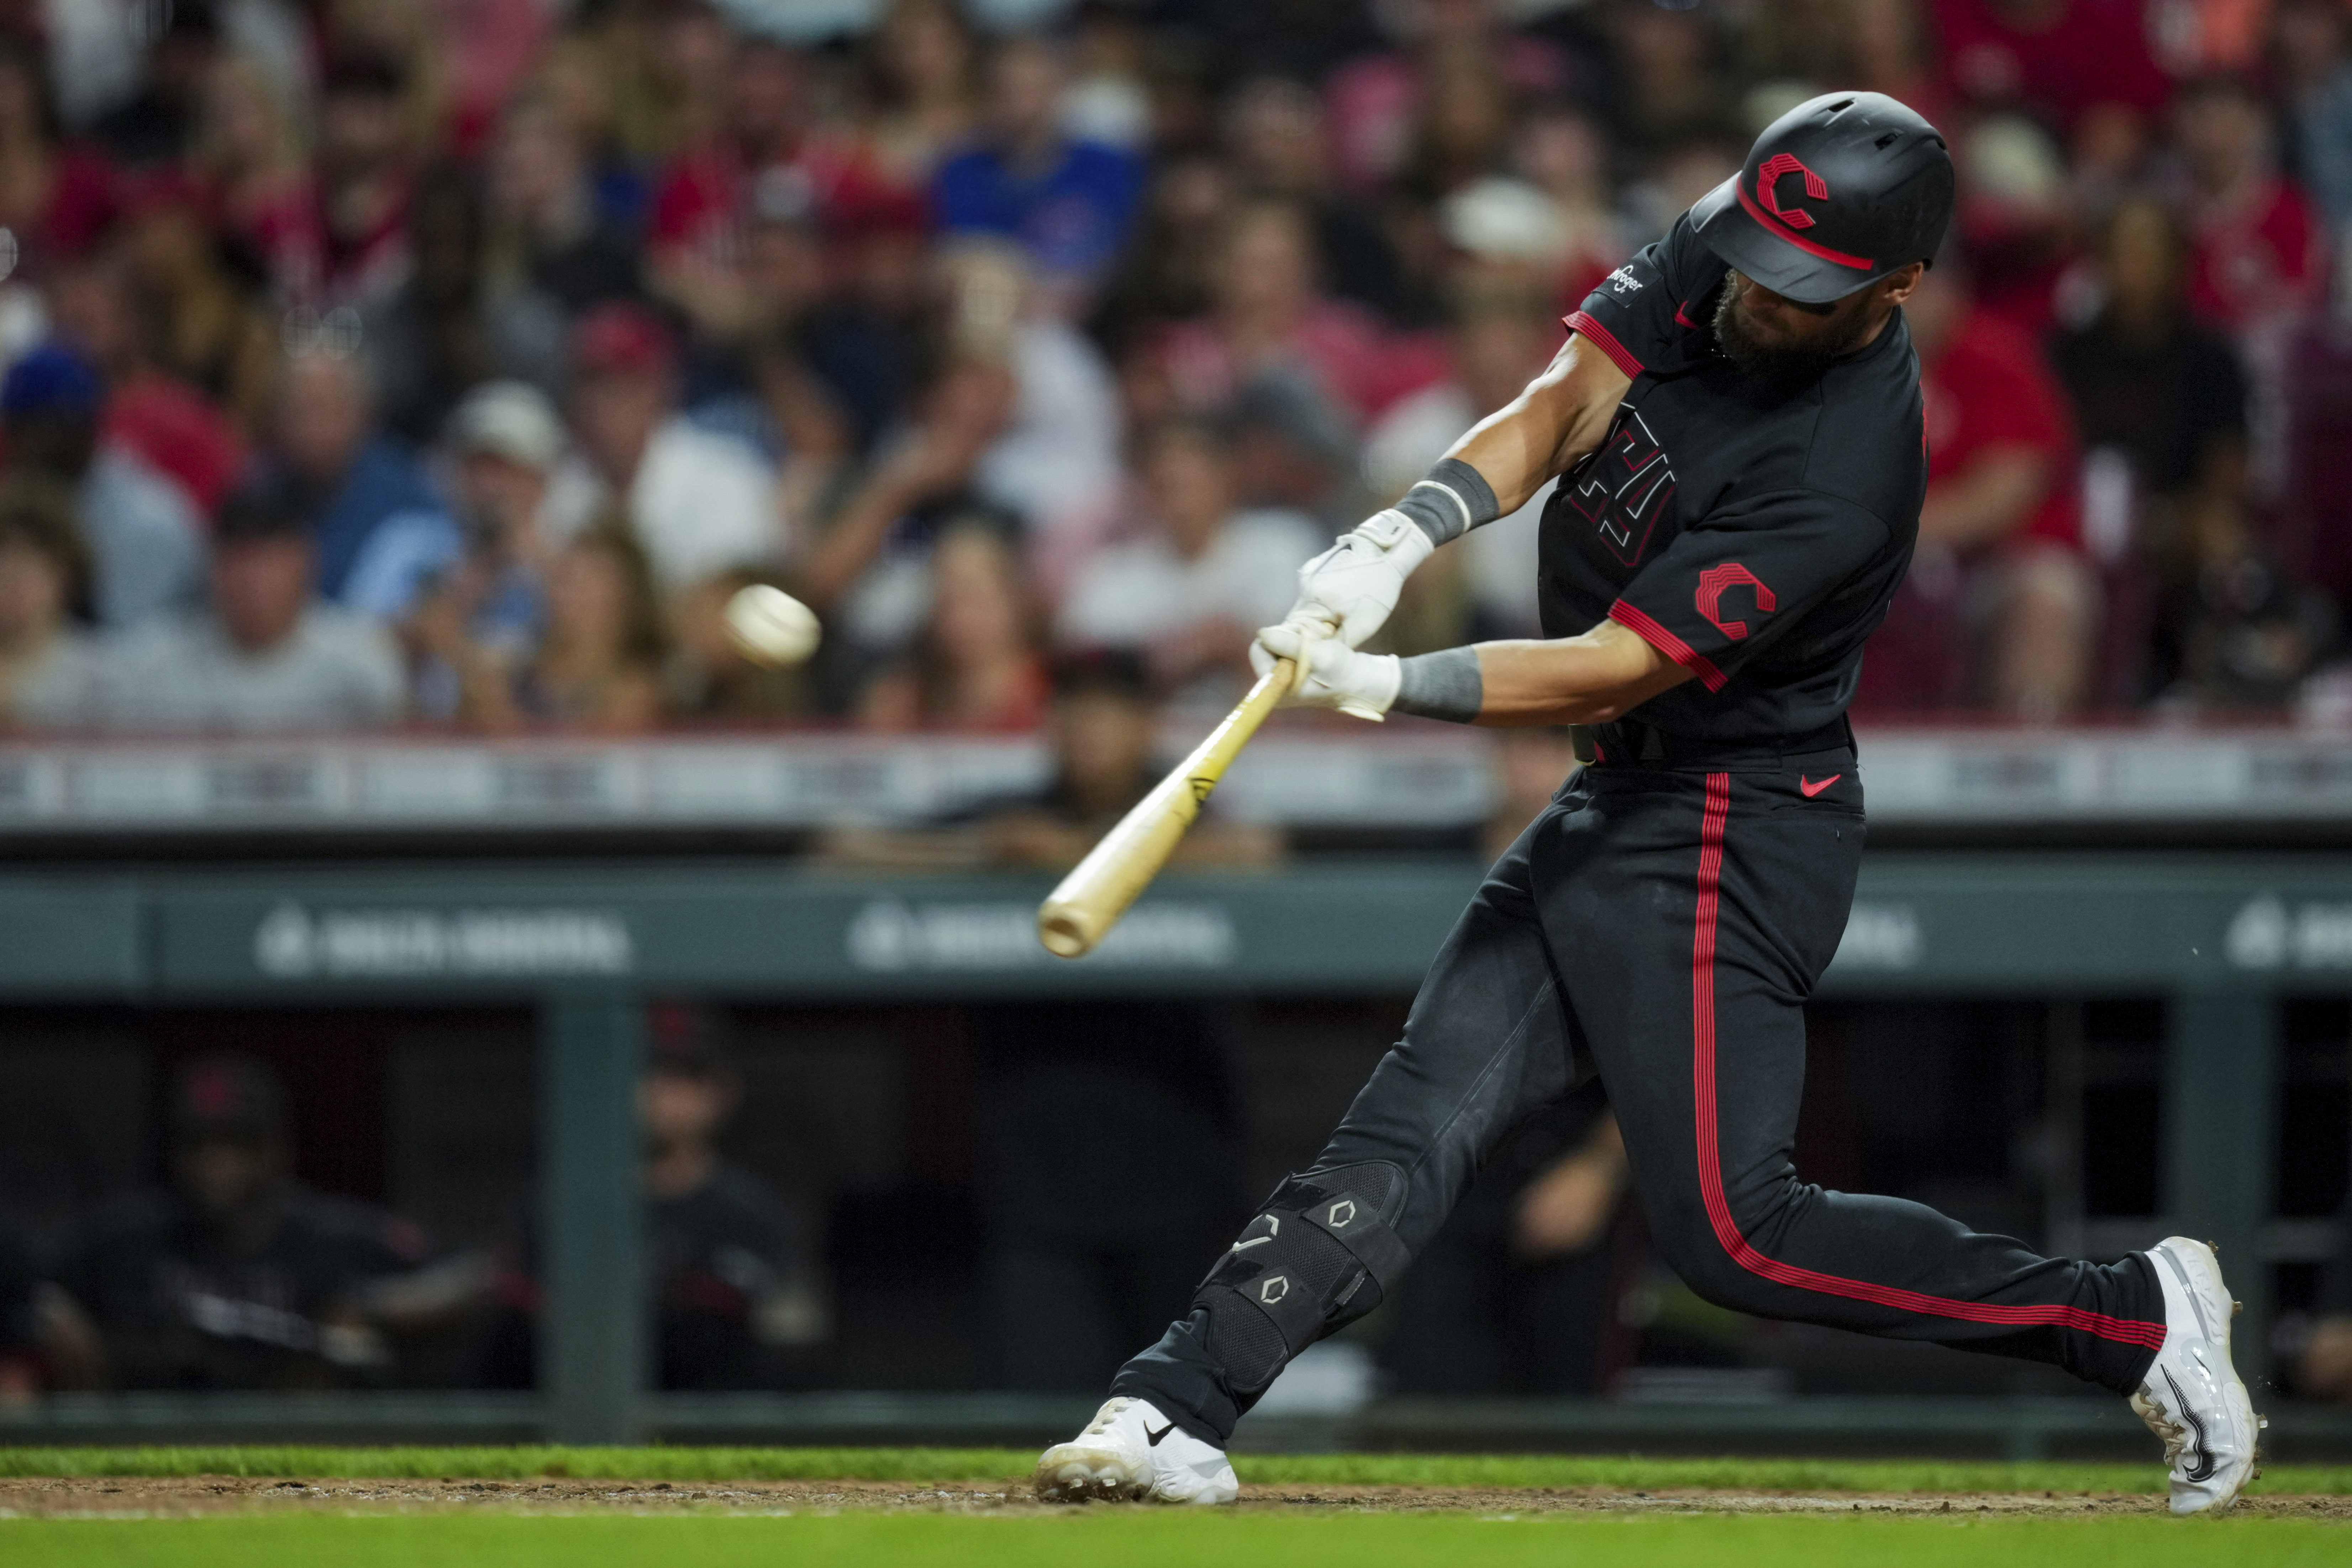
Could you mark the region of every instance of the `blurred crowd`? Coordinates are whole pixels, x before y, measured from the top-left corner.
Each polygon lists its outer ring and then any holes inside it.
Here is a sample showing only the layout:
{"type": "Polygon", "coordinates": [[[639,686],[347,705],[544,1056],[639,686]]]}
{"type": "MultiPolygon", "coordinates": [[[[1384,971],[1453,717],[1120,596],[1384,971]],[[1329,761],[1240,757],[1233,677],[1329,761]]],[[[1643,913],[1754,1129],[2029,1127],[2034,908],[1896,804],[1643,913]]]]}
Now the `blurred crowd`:
{"type": "MultiPolygon", "coordinates": [[[[1760,126],[1819,89],[1868,86],[1911,102],[1948,133],[1962,176],[1956,231],[1909,314],[1926,370],[1932,483],[1911,578],[1864,668],[1864,710],[2050,720],[2095,710],[2343,710],[2337,615],[2352,576],[2352,291],[2331,269],[2352,214],[2352,5],[2319,0],[0,0],[0,700],[22,726],[152,731],[438,725],[637,730],[665,722],[820,718],[893,730],[1024,731],[1043,721],[1057,657],[1112,650],[1141,659],[1158,694],[1213,704],[1244,679],[1248,630],[1280,615],[1297,563],[1409,482],[1557,350],[1562,312],[1736,166],[1760,126]],[[822,616],[823,650],[796,671],[751,667],[724,636],[723,605],[751,582],[783,584],[822,616]]],[[[1417,575],[1384,645],[1403,652],[1533,632],[1538,500],[1417,575]]]]}

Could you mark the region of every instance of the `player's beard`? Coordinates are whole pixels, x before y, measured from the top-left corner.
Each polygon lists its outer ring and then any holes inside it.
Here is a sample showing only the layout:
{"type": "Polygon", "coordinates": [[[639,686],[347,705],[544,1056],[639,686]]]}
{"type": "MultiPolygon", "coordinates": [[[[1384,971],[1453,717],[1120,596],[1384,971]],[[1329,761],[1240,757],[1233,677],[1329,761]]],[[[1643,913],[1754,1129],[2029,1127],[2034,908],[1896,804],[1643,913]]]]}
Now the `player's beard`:
{"type": "Polygon", "coordinates": [[[1735,368],[1747,375],[1778,382],[1814,378],[1856,347],[1867,329],[1869,311],[1841,305],[1847,312],[1823,331],[1797,341],[1780,336],[1762,327],[1739,301],[1747,279],[1735,269],[1728,273],[1718,295],[1712,323],[1717,344],[1735,368]]]}

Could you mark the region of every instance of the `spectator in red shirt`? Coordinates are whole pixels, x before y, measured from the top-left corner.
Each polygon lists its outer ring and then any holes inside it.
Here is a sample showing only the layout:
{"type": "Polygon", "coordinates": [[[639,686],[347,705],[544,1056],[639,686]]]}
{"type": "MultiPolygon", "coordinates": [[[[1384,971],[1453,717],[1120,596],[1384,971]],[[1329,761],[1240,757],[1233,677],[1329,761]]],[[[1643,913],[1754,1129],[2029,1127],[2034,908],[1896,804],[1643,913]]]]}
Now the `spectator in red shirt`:
{"type": "Polygon", "coordinates": [[[2150,50],[2140,0],[1935,0],[1934,10],[1950,92],[1964,102],[1984,107],[2013,106],[2031,110],[2069,132],[2089,111],[2116,105],[2147,120],[2161,110],[2170,86],[2150,50]]]}
{"type": "Polygon", "coordinates": [[[907,655],[879,674],[861,696],[859,720],[867,727],[897,731],[919,728],[970,732],[1019,733],[1034,731],[1045,721],[1051,688],[1043,657],[1041,619],[1016,547],[1003,532],[975,521],[959,521],[941,532],[929,563],[930,605],[923,628],[907,655]]]}
{"type": "Polygon", "coordinates": [[[1964,279],[1948,266],[1933,269],[1905,311],[1923,367],[1929,483],[1911,571],[1863,667],[1863,700],[1874,706],[1911,710],[1980,705],[2010,717],[2045,721],[2066,714],[2084,700],[2097,605],[2095,582],[2082,557],[2075,433],[2062,388],[2032,338],[1974,305],[1964,279]]]}
{"type": "Polygon", "coordinates": [[[280,304],[315,303],[324,280],[326,240],[317,193],[298,132],[294,108],[285,98],[282,85],[265,61],[251,54],[230,53],[215,63],[190,163],[207,192],[215,223],[226,239],[243,249],[268,277],[271,291],[280,304]]]}
{"type": "Polygon", "coordinates": [[[723,119],[718,134],[683,151],[658,179],[647,223],[648,274],[656,291],[685,313],[703,334],[725,338],[740,331],[753,308],[740,264],[745,220],[751,211],[804,211],[829,233],[854,234],[905,205],[873,174],[855,141],[813,129],[805,68],[798,54],[772,41],[753,37],[740,42],[728,72],[723,119]]]}
{"type": "Polygon", "coordinates": [[[38,281],[63,260],[76,256],[97,239],[113,216],[111,176],[105,161],[89,149],[63,145],[39,55],[13,41],[0,40],[0,225],[14,236],[20,249],[18,264],[38,281]]]}
{"type": "Polygon", "coordinates": [[[156,370],[150,358],[147,327],[121,247],[106,247],[55,279],[47,295],[51,319],[60,335],[87,355],[106,387],[100,434],[102,443],[135,456],[145,468],[183,490],[190,517],[210,516],[233,488],[247,457],[247,438],[203,393],[156,370]]]}
{"type": "Polygon", "coordinates": [[[258,433],[268,419],[278,345],[273,320],[226,266],[194,184],[175,171],[156,170],[128,176],[121,183],[125,216],[120,231],[127,269],[141,310],[147,359],[157,370],[194,388],[229,416],[247,439],[258,433]]]}
{"type": "Polygon", "coordinates": [[[2325,273],[2326,234],[2303,192],[2278,174],[2270,155],[2270,111],[2247,83],[2236,78],[2214,76],[2184,89],[2176,110],[2176,138],[2189,181],[2188,216],[2192,237],[2187,287],[2190,308],[2220,326],[2244,335],[2301,313],[2315,296],[2325,273]]]}
{"type": "Polygon", "coordinates": [[[325,247],[321,299],[341,303],[361,303],[389,292],[404,275],[408,260],[406,232],[414,148],[405,67],[387,55],[347,53],[330,60],[322,85],[317,161],[320,207],[325,247]]]}

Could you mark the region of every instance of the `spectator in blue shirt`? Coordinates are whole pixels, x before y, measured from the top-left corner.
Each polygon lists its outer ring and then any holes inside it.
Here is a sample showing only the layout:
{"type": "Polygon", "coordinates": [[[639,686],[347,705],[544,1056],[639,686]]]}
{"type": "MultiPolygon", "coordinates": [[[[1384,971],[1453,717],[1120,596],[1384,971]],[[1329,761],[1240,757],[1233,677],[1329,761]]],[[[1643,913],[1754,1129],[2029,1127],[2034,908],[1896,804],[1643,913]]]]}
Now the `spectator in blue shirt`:
{"type": "Polygon", "coordinates": [[[323,597],[339,602],[345,600],[353,567],[377,531],[394,520],[445,511],[421,465],[404,445],[381,429],[366,364],[357,354],[306,352],[289,357],[284,371],[274,433],[275,454],[287,491],[310,523],[317,552],[319,590],[323,597]]]}
{"type": "Polygon", "coordinates": [[[1138,204],[1144,178],[1142,163],[1126,151],[1068,137],[1059,121],[1066,73],[1053,45],[1036,37],[1016,37],[999,45],[991,61],[985,122],[976,144],[943,164],[934,183],[933,199],[940,223],[948,233],[1002,235],[1022,245],[1050,289],[1076,300],[1116,256],[1138,204]]]}

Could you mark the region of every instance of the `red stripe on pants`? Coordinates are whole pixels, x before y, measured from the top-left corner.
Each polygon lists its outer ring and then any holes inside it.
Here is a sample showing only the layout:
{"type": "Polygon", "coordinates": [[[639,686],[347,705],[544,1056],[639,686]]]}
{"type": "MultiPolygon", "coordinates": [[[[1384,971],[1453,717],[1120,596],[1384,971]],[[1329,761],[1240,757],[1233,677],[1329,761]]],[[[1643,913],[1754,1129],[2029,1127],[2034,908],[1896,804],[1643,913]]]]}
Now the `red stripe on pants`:
{"type": "Polygon", "coordinates": [[[2161,1349],[2167,1332],[2164,1323],[2136,1321],[2063,1305],[2003,1305],[1962,1301],[1822,1273],[1769,1258],[1750,1246],[1735,1223],[1725,1194],[1720,1163],[1716,1077],[1717,1037],[1714,976],[1722,871],[1730,794],[1730,774],[1712,772],[1706,777],[1697,882],[1697,900],[1692,975],[1694,1069],[1697,1161],[1704,1201],[1714,1233],[1726,1252],[1748,1272],[1784,1286],[1870,1302],[1921,1315],[2018,1327],[2053,1326],[2084,1331],[2112,1342],[2161,1349]]]}

